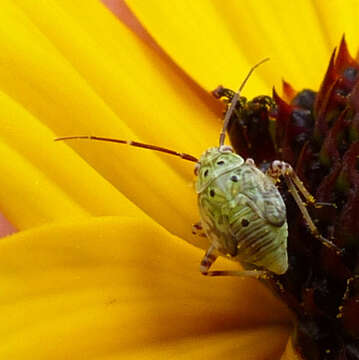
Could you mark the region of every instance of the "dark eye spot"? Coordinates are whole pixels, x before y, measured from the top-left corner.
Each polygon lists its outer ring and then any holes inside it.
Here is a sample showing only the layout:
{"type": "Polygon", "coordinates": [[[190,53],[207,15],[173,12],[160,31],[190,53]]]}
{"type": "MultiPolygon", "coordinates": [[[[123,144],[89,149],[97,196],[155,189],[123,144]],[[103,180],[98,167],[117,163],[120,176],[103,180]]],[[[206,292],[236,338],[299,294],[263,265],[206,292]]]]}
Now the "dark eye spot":
{"type": "Polygon", "coordinates": [[[205,170],[204,175],[204,177],[207,177],[209,172],[208,170],[209,169],[205,170]]]}
{"type": "Polygon", "coordinates": [[[215,192],[212,188],[210,191],[210,196],[213,197],[215,196],[215,192]]]}
{"type": "Polygon", "coordinates": [[[231,175],[231,180],[234,182],[238,182],[239,180],[238,176],[234,175],[232,177],[231,175]]]}
{"type": "Polygon", "coordinates": [[[247,219],[243,219],[241,220],[241,224],[243,227],[247,227],[249,225],[249,221],[247,219]]]}
{"type": "Polygon", "coordinates": [[[226,163],[222,160],[220,161],[219,162],[218,160],[217,165],[223,165],[226,163]]]}

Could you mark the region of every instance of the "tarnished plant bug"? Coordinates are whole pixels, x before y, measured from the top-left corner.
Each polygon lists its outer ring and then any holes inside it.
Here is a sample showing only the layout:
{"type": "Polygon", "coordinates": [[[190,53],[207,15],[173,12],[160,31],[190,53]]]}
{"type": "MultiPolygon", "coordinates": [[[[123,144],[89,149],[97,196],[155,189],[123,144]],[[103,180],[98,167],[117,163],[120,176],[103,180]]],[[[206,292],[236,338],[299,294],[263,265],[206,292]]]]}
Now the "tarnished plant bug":
{"type": "Polygon", "coordinates": [[[268,272],[280,275],[285,273],[288,268],[287,244],[288,230],[285,204],[275,184],[280,178],[284,179],[288,188],[299,208],[305,221],[313,235],[325,245],[337,252],[341,252],[335,245],[320,234],[310,216],[300,195],[310,204],[316,203],[313,196],[309,193],[289,163],[277,160],[272,162],[265,173],[259,170],[251,158],[244,159],[233,151],[232,147],[224,144],[226,130],[231,116],[240,97],[240,93],[253,71],[257,67],[269,59],[265,59],[252,67],[238,90],[234,95],[225,116],[219,139],[219,146],[210,148],[204,152],[199,159],[191,155],[164,148],[159,146],[146,144],[138,142],[95,136],[72,136],[60,137],[54,140],[86,139],[119,143],[167,153],[196,163],[195,168],[196,179],[195,184],[201,221],[193,226],[193,233],[199,231],[209,239],[209,247],[200,264],[201,274],[213,276],[226,275],[260,277],[266,277],[268,272]],[[242,264],[246,270],[220,271],[209,271],[211,266],[219,255],[225,256],[242,264]]]}

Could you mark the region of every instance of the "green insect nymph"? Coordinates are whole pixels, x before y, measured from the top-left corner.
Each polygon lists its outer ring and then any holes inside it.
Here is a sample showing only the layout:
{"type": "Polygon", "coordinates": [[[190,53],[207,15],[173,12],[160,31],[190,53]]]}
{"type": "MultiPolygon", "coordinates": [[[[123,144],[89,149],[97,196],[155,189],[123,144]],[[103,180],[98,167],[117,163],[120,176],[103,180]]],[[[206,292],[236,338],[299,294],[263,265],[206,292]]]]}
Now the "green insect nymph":
{"type": "Polygon", "coordinates": [[[287,246],[287,235],[286,208],[279,191],[271,180],[256,167],[251,159],[246,161],[241,157],[233,152],[231,147],[223,145],[217,148],[210,148],[201,157],[195,171],[198,175],[196,186],[202,228],[212,242],[201,264],[201,272],[205,274],[215,259],[215,253],[218,252],[242,263],[246,268],[248,264],[264,268],[277,274],[282,274],[286,272],[288,267],[287,246]]]}
{"type": "Polygon", "coordinates": [[[193,232],[208,237],[209,247],[200,264],[200,270],[202,274],[211,276],[226,275],[261,277],[266,278],[269,273],[284,274],[288,268],[287,244],[288,230],[285,204],[275,184],[282,177],[299,208],[311,232],[318,239],[326,246],[339,252],[338,248],[331,242],[320,235],[309,214],[302,197],[309,203],[314,204],[315,200],[306,189],[292,168],[290,164],[277,160],[272,162],[265,173],[259,170],[252,159],[244,159],[233,151],[230,146],[224,145],[225,135],[230,118],[238,101],[241,91],[254,69],[267,59],[252,67],[238,91],[232,98],[229,109],[226,113],[219,139],[219,146],[210,148],[198,159],[194,156],[157,146],[131,141],[93,136],[72,136],[62,137],[54,140],[87,139],[120,143],[162,152],[180,157],[196,163],[195,172],[197,178],[195,184],[201,221],[193,226],[193,232]],[[246,270],[220,271],[209,271],[211,266],[220,254],[242,264],[246,270]]]}

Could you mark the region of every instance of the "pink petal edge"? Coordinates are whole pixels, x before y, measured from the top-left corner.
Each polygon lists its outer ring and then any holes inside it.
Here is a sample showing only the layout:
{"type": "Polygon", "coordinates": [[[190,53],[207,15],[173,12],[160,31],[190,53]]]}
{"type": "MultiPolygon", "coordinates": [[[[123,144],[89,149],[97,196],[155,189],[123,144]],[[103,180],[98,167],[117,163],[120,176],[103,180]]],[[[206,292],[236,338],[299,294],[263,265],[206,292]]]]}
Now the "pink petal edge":
{"type": "Polygon", "coordinates": [[[104,5],[110,10],[127,26],[135,33],[144,40],[148,43],[153,43],[153,41],[145,29],[138,20],[123,0],[101,0],[104,5]]]}
{"type": "Polygon", "coordinates": [[[13,233],[17,232],[17,230],[0,212],[0,237],[4,237],[13,233]]]}

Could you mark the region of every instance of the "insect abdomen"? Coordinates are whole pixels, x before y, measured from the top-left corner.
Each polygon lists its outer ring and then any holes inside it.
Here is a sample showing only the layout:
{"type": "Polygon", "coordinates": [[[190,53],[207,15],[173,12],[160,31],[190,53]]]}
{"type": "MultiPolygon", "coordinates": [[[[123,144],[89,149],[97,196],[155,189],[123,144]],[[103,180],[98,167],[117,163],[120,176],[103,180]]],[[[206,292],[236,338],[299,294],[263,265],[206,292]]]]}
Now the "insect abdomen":
{"type": "Polygon", "coordinates": [[[277,274],[281,274],[285,273],[288,267],[287,248],[287,224],[286,222],[280,227],[269,224],[265,219],[257,215],[250,206],[240,208],[231,216],[230,224],[232,235],[236,239],[238,252],[236,257],[240,262],[253,264],[267,269],[277,274]]]}
{"type": "Polygon", "coordinates": [[[263,174],[258,171],[252,166],[244,164],[237,168],[215,177],[208,184],[198,195],[199,206],[203,227],[210,240],[211,244],[220,252],[243,264],[255,265],[278,274],[284,274],[288,268],[287,247],[287,225],[285,217],[285,205],[280,203],[282,200],[278,191],[272,182],[266,179],[263,174]],[[273,211],[277,208],[273,204],[279,205],[281,212],[273,211]]]}

